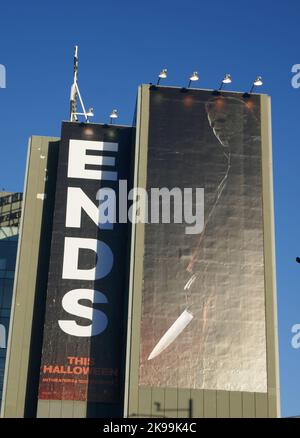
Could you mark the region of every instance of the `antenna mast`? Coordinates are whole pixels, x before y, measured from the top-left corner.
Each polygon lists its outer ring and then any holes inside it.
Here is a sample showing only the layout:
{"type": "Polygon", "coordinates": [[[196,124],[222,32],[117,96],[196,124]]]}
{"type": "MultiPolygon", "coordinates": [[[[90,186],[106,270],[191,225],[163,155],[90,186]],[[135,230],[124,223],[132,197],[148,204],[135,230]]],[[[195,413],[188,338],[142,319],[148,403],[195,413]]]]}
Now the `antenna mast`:
{"type": "Polygon", "coordinates": [[[86,110],[79,90],[78,81],[78,47],[76,44],[74,54],[74,70],[73,83],[71,87],[70,100],[70,122],[78,122],[78,116],[84,116],[86,122],[89,122],[89,118],[94,116],[93,112],[93,108],[89,108],[87,112],[86,110]],[[77,99],[79,98],[80,104],[83,112],[77,112],[77,99]]]}

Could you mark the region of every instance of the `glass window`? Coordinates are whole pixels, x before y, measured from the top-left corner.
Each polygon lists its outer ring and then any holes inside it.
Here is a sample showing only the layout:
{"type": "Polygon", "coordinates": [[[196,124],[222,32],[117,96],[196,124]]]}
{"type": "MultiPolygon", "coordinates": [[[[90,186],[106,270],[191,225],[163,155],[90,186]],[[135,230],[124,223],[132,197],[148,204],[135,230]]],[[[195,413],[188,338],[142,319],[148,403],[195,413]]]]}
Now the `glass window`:
{"type": "Polygon", "coordinates": [[[10,315],[13,290],[14,274],[17,250],[17,227],[14,235],[12,228],[1,228],[0,230],[0,346],[3,348],[0,348],[0,403],[1,403],[3,379],[5,360],[7,350],[6,347],[9,324],[9,319],[10,315]]]}

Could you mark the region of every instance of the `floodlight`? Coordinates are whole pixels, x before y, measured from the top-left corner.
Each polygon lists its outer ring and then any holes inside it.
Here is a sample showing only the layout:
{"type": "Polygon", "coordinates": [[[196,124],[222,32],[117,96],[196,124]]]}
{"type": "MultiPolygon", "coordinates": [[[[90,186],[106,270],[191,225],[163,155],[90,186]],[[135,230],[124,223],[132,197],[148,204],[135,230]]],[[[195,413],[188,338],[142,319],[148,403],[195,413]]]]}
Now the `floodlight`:
{"type": "Polygon", "coordinates": [[[250,92],[251,94],[254,88],[255,87],[259,87],[263,85],[263,81],[261,76],[257,76],[255,80],[254,80],[250,90],[250,92]]]}
{"type": "Polygon", "coordinates": [[[93,117],[94,115],[94,111],[92,107],[88,109],[87,116],[89,117],[93,117]]]}
{"type": "Polygon", "coordinates": [[[193,82],[200,80],[199,79],[199,75],[197,71],[196,72],[195,70],[189,78],[188,89],[190,86],[192,81],[193,82]]]}
{"type": "Polygon", "coordinates": [[[262,86],[263,84],[262,77],[260,76],[258,76],[255,80],[253,84],[256,86],[262,86]]]}
{"type": "Polygon", "coordinates": [[[220,91],[223,87],[223,86],[232,82],[231,75],[229,74],[225,74],[225,75],[221,82],[219,89],[220,91]]]}
{"type": "Polygon", "coordinates": [[[110,123],[113,124],[113,120],[118,118],[118,113],[117,109],[113,109],[110,115],[110,123]]]}
{"type": "Polygon", "coordinates": [[[162,69],[158,76],[157,85],[159,85],[161,79],[166,79],[167,77],[167,69],[162,69]]]}

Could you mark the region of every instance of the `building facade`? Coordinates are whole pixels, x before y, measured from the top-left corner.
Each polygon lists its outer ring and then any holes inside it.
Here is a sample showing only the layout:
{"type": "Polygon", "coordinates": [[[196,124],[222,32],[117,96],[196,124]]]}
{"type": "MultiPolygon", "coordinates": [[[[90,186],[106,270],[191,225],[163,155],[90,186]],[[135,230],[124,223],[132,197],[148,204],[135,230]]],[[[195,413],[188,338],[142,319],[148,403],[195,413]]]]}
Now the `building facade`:
{"type": "Polygon", "coordinates": [[[2,398],[3,382],[7,349],[7,345],[12,298],[18,240],[19,226],[21,214],[22,200],[22,193],[14,193],[0,192],[0,405],[2,398]]]}
{"type": "Polygon", "coordinates": [[[96,218],[90,211],[103,182],[117,191],[119,178],[130,183],[132,128],[89,124],[64,123],[62,127],[62,138],[32,137],[29,142],[22,226],[19,250],[18,269],[14,292],[13,322],[9,344],[9,362],[6,368],[2,417],[121,417],[123,412],[125,356],[127,317],[127,279],[128,275],[127,224],[98,227],[98,214],[96,208],[96,218]],[[91,276],[65,277],[61,270],[65,260],[69,262],[77,254],[79,261],[74,259],[74,269],[77,261],[83,269],[92,266],[97,260],[93,254],[96,248],[110,260],[105,269],[97,268],[91,276]],[[97,172],[96,163],[101,164],[103,152],[105,170],[85,177],[70,175],[71,168],[78,173],[86,155],[84,149],[86,143],[94,154],[93,171],[97,172]],[[90,314],[79,312],[76,298],[69,310],[62,305],[63,296],[83,292],[83,300],[91,301],[98,307],[90,314]],[[76,200],[84,204],[75,214],[83,214],[78,224],[66,226],[66,213],[70,205],[70,198],[76,190],[76,200]],[[96,242],[96,246],[82,248],[90,249],[81,255],[75,248],[65,258],[66,244],[74,242],[96,242]],[[74,153],[81,150],[83,156],[70,167],[68,157],[70,145],[75,145],[74,153]],[[72,325],[88,333],[78,336],[68,331],[68,320],[72,319],[72,311],[77,317],[72,325]],[[86,319],[93,321],[90,326],[86,326],[86,319]],[[95,337],[103,332],[104,336],[95,337]],[[52,307],[57,302],[57,308],[52,307]]]}
{"type": "Polygon", "coordinates": [[[138,92],[136,128],[63,122],[61,138],[31,137],[29,144],[22,227],[17,266],[8,361],[3,392],[2,417],[194,417],[276,417],[280,416],[279,397],[271,137],[270,100],[269,96],[143,85],[138,92]],[[139,209],[131,210],[132,226],[124,226],[127,216],[118,224],[100,222],[99,213],[107,200],[102,189],[115,191],[118,202],[115,213],[122,209],[121,194],[127,196],[132,186],[150,193],[152,188],[171,190],[170,206],[175,200],[175,194],[200,189],[204,192],[204,217],[201,225],[201,199],[191,197],[187,203],[182,198],[181,211],[190,208],[188,221],[155,222],[137,220],[139,209]],[[126,188],[118,183],[126,181],[126,188]]]}

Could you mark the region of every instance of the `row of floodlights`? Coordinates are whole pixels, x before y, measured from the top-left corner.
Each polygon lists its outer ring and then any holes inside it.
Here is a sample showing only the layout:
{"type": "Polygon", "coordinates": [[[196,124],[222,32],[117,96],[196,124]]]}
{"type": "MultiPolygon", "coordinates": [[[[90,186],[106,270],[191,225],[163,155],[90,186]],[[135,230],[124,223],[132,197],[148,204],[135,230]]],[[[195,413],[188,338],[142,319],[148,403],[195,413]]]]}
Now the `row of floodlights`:
{"type": "MultiPolygon", "coordinates": [[[[221,82],[218,91],[222,90],[225,85],[232,83],[232,80],[231,75],[227,73],[224,77],[221,82]]],[[[263,81],[261,76],[257,76],[255,80],[253,82],[250,89],[249,93],[252,93],[255,87],[259,87],[263,85],[263,81]]],[[[195,82],[199,80],[199,75],[197,71],[195,71],[190,75],[188,85],[187,89],[191,87],[192,82],[195,82]]],[[[157,85],[159,85],[161,80],[167,78],[167,69],[162,69],[158,76],[157,85]]],[[[113,109],[110,115],[110,123],[113,124],[114,120],[118,118],[118,113],[117,109],[113,109]]]]}
{"type": "MultiPolygon", "coordinates": [[[[117,109],[113,109],[109,117],[110,117],[110,124],[113,124],[114,122],[118,117],[118,111],[117,109]]],[[[78,115],[85,115],[87,117],[94,117],[94,110],[91,106],[86,113],[75,113],[78,115]]]]}
{"type": "MultiPolygon", "coordinates": [[[[73,121],[77,121],[77,115],[84,116],[88,123],[89,118],[94,116],[93,108],[89,108],[87,112],[86,110],[79,90],[77,77],[78,73],[78,46],[75,46],[74,59],[74,78],[73,83],[71,89],[71,94],[70,101],[71,105],[70,120],[73,121]],[[76,110],[76,106],[77,96],[79,97],[80,102],[83,112],[79,114],[76,110]]],[[[258,75],[251,85],[249,93],[252,93],[254,87],[258,87],[263,85],[262,77],[258,75]]],[[[231,76],[228,72],[223,78],[219,87],[218,91],[220,91],[226,84],[230,84],[232,81],[231,76]]],[[[199,80],[199,75],[197,71],[194,71],[189,77],[188,88],[190,88],[191,84],[199,80]]],[[[167,78],[167,69],[165,68],[159,72],[156,85],[159,85],[160,81],[167,78]]],[[[118,113],[117,109],[113,109],[110,115],[110,123],[113,124],[114,120],[118,119],[118,113]]]]}
{"type": "MultiPolygon", "coordinates": [[[[257,76],[255,80],[253,82],[250,89],[249,93],[252,93],[254,87],[258,87],[263,85],[262,77],[261,76],[257,76]]],[[[232,81],[231,75],[227,73],[222,80],[219,89],[220,91],[226,84],[230,84],[232,81]]],[[[187,89],[188,87],[189,89],[193,81],[194,82],[195,82],[199,80],[199,75],[197,71],[195,71],[190,75],[188,85],[187,89]]],[[[158,76],[157,85],[159,85],[161,80],[167,78],[167,69],[162,69],[158,76]]]]}

